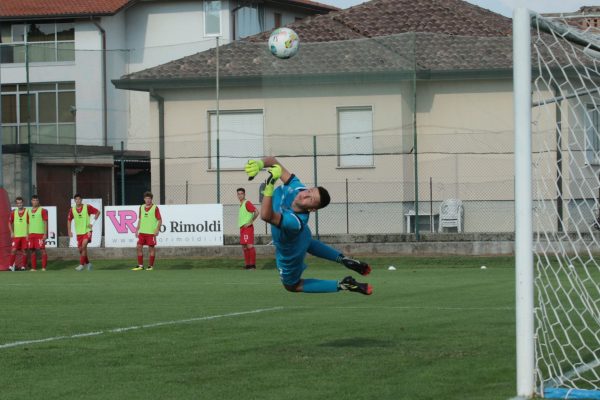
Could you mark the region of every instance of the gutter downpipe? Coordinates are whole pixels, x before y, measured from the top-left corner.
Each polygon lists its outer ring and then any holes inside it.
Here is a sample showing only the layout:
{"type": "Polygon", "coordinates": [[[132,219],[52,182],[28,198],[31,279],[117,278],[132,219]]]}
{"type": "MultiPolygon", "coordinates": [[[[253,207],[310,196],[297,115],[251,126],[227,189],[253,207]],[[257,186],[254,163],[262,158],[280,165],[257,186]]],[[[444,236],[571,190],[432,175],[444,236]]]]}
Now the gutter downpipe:
{"type": "Polygon", "coordinates": [[[100,32],[102,40],[102,74],[103,108],[103,145],[108,147],[108,128],[107,124],[108,120],[107,115],[107,75],[106,44],[106,32],[99,23],[92,19],[92,16],[90,19],[100,32]]]}
{"type": "Polygon", "coordinates": [[[150,92],[150,96],[158,102],[159,122],[159,168],[160,204],[166,204],[165,179],[165,140],[164,117],[164,98],[158,94],[157,95],[153,89],[150,92]]]}

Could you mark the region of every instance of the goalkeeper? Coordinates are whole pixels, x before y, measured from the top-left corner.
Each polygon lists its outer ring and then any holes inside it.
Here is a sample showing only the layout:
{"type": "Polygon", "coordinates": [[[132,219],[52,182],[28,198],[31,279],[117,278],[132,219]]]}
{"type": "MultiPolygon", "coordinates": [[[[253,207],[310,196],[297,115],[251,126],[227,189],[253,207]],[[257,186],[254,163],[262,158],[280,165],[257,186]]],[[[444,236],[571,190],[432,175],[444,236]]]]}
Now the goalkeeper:
{"type": "Polygon", "coordinates": [[[307,252],[315,256],[340,263],[362,275],[368,275],[372,269],[368,264],[345,257],[342,253],[319,241],[312,239],[310,230],[308,226],[310,212],[315,211],[328,205],[330,201],[329,193],[322,187],[306,188],[297,177],[281,166],[275,157],[266,157],[260,160],[251,160],[246,163],[245,170],[251,180],[263,169],[267,166],[269,174],[264,191],[264,197],[261,206],[261,218],[271,224],[272,236],[276,251],[276,262],[282,283],[287,290],[293,292],[318,293],[336,292],[342,290],[352,291],[368,295],[372,294],[372,286],[366,283],[359,283],[349,275],[340,281],[334,280],[303,279],[302,274],[307,267],[304,261],[307,252]],[[283,183],[275,189],[275,184],[280,177],[283,183]]]}

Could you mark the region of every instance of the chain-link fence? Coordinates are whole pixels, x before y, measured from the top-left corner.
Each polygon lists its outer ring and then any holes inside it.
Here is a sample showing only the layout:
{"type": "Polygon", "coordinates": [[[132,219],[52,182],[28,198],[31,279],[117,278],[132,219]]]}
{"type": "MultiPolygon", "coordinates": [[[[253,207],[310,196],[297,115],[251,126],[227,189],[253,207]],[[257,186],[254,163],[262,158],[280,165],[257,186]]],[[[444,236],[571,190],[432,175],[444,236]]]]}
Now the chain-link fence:
{"type": "MultiPolygon", "coordinates": [[[[419,184],[415,185],[414,154],[401,152],[353,154],[358,157],[371,156],[373,165],[368,168],[340,168],[340,156],[318,148],[321,143],[324,148],[331,137],[316,137],[303,139],[314,144],[313,155],[278,156],[278,160],[308,187],[316,185],[325,187],[330,193],[332,201],[328,207],[319,211],[311,219],[311,229],[321,234],[349,233],[354,234],[393,233],[415,233],[415,222],[418,212],[418,229],[422,232],[440,232],[440,208],[445,199],[458,199],[462,201],[462,219],[460,228],[461,232],[509,232],[513,230],[513,181],[511,176],[501,176],[497,170],[499,164],[507,163],[507,170],[511,171],[512,154],[490,153],[450,153],[424,152],[417,155],[419,162],[419,184]],[[418,187],[418,204],[414,193],[418,187]]],[[[266,178],[266,173],[249,183],[242,169],[222,170],[217,186],[217,171],[206,172],[208,168],[203,167],[189,168],[194,164],[207,165],[208,159],[184,160],[167,159],[166,168],[176,168],[179,182],[167,182],[167,202],[173,204],[201,202],[216,202],[219,196],[225,210],[226,233],[235,234],[239,203],[236,196],[237,187],[246,188],[247,198],[256,204],[260,203],[260,178],[266,178]],[[193,184],[196,174],[210,174],[214,182],[203,184],[193,184]]],[[[393,147],[394,137],[379,138],[383,147],[386,140],[393,147]]],[[[441,228],[445,232],[456,232],[459,227],[441,228]]]]}

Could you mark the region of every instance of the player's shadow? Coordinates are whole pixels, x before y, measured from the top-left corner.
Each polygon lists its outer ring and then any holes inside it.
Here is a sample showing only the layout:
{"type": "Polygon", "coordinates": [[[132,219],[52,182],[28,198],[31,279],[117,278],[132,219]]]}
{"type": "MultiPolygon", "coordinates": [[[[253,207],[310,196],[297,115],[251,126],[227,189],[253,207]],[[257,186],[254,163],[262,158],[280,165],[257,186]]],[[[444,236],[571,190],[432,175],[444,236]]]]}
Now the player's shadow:
{"type": "Polygon", "coordinates": [[[377,347],[390,347],[395,346],[395,342],[378,339],[363,337],[357,337],[355,338],[349,338],[332,340],[327,342],[322,343],[318,346],[325,347],[360,347],[364,348],[377,347]]]}

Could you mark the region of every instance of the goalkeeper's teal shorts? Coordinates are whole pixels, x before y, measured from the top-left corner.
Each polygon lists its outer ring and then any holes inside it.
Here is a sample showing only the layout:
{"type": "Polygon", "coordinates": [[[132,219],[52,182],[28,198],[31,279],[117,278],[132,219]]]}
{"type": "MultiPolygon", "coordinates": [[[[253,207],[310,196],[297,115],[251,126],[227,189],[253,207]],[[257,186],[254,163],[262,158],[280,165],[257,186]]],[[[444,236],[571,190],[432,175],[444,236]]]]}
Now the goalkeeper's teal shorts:
{"type": "Polygon", "coordinates": [[[277,267],[279,271],[281,281],[282,281],[283,285],[289,286],[293,286],[297,284],[300,280],[303,273],[307,266],[306,264],[302,263],[296,267],[280,266],[278,263],[277,267]]]}

